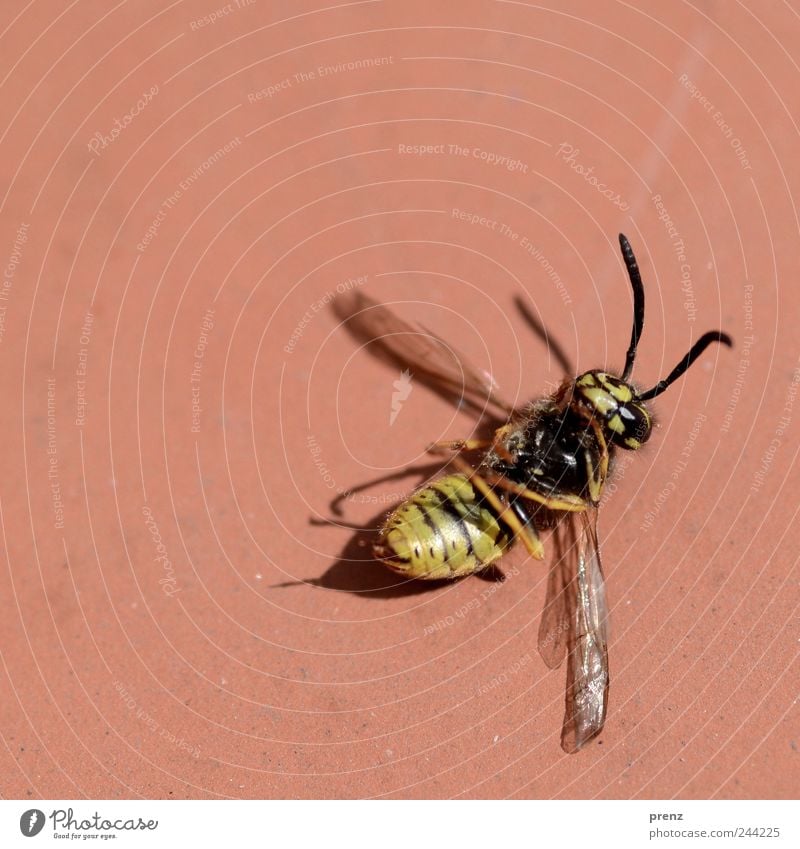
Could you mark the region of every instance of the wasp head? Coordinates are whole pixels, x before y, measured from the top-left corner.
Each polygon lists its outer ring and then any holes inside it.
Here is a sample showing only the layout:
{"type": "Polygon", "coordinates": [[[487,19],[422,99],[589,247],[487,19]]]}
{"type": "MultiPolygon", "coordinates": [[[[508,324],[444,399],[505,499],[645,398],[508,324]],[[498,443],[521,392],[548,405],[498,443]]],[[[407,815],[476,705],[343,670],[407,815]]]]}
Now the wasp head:
{"type": "Polygon", "coordinates": [[[645,403],[662,393],[683,374],[709,345],[716,342],[731,347],[733,342],[728,335],[719,331],[711,331],[702,335],[670,373],[649,390],[638,393],[629,383],[644,322],[644,290],[638,266],[629,242],[621,233],[619,239],[623,258],[628,272],[633,294],[633,322],[630,345],[626,354],[624,369],[619,377],[600,370],[589,371],[577,378],[573,384],[564,384],[559,403],[566,405],[584,420],[599,423],[606,440],[621,447],[634,450],[640,448],[651,435],[653,421],[645,403]]]}
{"type": "Polygon", "coordinates": [[[640,448],[650,437],[652,426],[652,419],[649,412],[632,387],[623,380],[605,372],[596,370],[583,373],[575,382],[570,406],[578,415],[589,421],[594,420],[600,424],[607,439],[620,447],[634,450],[640,448]]]}

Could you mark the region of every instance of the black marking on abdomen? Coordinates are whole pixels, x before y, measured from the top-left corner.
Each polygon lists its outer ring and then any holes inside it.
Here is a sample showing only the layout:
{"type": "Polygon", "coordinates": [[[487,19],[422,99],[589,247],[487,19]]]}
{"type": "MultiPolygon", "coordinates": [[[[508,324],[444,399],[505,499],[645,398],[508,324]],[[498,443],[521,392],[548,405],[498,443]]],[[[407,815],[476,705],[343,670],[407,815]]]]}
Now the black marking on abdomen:
{"type": "Polygon", "coordinates": [[[455,521],[466,542],[468,554],[474,556],[473,543],[464,519],[458,511],[447,494],[435,486],[430,487],[441,496],[439,508],[455,521]]]}
{"type": "MultiPolygon", "coordinates": [[[[445,557],[447,557],[447,544],[441,529],[431,516],[427,508],[422,505],[418,504],[416,505],[420,512],[424,522],[434,533],[441,545],[445,557]]],[[[434,557],[433,547],[429,546],[429,552],[431,557],[434,557]]]]}

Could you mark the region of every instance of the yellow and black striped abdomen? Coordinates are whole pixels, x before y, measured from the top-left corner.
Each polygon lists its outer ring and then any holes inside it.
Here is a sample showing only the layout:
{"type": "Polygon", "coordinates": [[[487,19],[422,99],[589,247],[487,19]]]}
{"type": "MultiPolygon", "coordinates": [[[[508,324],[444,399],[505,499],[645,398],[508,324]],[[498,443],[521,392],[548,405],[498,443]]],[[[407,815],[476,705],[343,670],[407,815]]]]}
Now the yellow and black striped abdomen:
{"type": "Polygon", "coordinates": [[[455,578],[481,570],[501,556],[511,544],[511,534],[499,522],[494,513],[479,501],[480,495],[465,475],[456,474],[443,477],[417,492],[387,517],[374,548],[375,554],[391,568],[411,578],[422,579],[455,578]]]}

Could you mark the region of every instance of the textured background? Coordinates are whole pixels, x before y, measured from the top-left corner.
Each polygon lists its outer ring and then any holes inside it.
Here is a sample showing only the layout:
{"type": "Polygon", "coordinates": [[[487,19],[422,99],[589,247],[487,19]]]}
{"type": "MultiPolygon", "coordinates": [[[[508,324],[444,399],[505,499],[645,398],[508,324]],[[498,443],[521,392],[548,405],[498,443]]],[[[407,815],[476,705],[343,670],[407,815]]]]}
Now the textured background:
{"type": "Polygon", "coordinates": [[[6,797],[786,797],[796,792],[798,721],[797,445],[800,434],[798,144],[800,5],[767,4],[366,0],[351,2],[79,2],[58,13],[42,1],[4,11],[0,27],[3,115],[0,139],[0,363],[3,382],[0,607],[0,789],[6,797]],[[547,570],[517,549],[504,559],[505,584],[473,579],[438,587],[401,586],[359,547],[386,509],[423,480],[426,443],[471,434],[477,420],[416,381],[391,425],[392,393],[401,372],[343,329],[331,304],[336,291],[360,290],[435,330],[496,377],[508,398],[521,403],[561,379],[559,365],[514,304],[521,297],[579,368],[620,367],[630,330],[630,295],[615,237],[622,229],[636,248],[648,292],[647,325],[634,376],[648,386],[666,373],[705,329],[724,328],[737,340],[734,351],[715,347],[656,405],[660,427],[645,451],[622,462],[599,523],[612,616],[610,712],[604,734],[584,752],[567,758],[558,747],[565,673],[547,671],[535,648],[547,570]],[[365,484],[333,518],[331,499],[365,484]]]}

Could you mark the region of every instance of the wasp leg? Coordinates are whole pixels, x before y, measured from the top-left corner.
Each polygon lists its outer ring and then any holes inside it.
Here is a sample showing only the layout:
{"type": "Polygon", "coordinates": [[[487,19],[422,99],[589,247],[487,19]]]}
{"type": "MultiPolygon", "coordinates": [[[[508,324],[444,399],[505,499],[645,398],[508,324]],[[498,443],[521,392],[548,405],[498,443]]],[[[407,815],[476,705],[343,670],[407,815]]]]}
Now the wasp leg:
{"type": "Polygon", "coordinates": [[[456,452],[493,449],[504,461],[513,464],[514,459],[502,445],[502,441],[506,433],[512,425],[506,425],[497,429],[492,440],[480,440],[474,439],[464,440],[442,441],[430,444],[427,450],[432,453],[456,452]]]}
{"type": "Polygon", "coordinates": [[[513,427],[510,423],[496,429],[492,444],[492,450],[502,459],[507,463],[514,466],[514,458],[503,445],[502,442],[506,434],[513,427]]]}
{"type": "Polygon", "coordinates": [[[564,495],[557,497],[551,497],[543,495],[527,488],[523,485],[515,483],[504,476],[488,470],[484,475],[486,481],[496,487],[521,497],[538,502],[552,510],[570,512],[583,512],[589,507],[588,503],[578,496],[570,495],[564,495]]]}
{"type": "Polygon", "coordinates": [[[595,468],[592,458],[587,454],[586,458],[589,489],[589,494],[594,505],[599,504],[602,491],[607,475],[609,460],[608,446],[600,424],[593,419],[589,422],[594,431],[600,450],[600,460],[599,467],[595,468]]]}
{"type": "Polygon", "coordinates": [[[478,440],[466,439],[464,440],[441,441],[430,444],[426,450],[431,453],[439,453],[469,451],[491,448],[492,441],[488,440],[478,440]]]}
{"type": "Polygon", "coordinates": [[[514,535],[522,541],[530,555],[536,559],[540,560],[544,559],[544,549],[540,539],[533,528],[525,525],[510,506],[504,504],[482,476],[460,457],[456,456],[453,461],[455,465],[476,487],[495,511],[498,517],[507,525],[514,535]]]}

